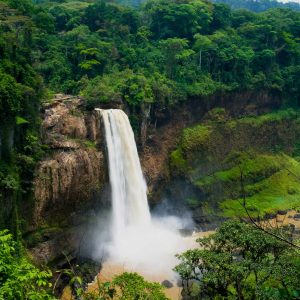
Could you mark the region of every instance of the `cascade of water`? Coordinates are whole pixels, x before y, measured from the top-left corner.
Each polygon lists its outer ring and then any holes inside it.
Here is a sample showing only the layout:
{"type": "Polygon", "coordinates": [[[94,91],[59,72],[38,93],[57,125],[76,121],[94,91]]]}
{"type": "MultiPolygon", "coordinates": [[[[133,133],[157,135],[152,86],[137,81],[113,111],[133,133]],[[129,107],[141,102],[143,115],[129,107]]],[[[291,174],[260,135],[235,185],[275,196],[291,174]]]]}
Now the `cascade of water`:
{"type": "Polygon", "coordinates": [[[121,237],[126,226],[143,226],[151,223],[151,218],[147,198],[147,187],[143,175],[139,159],[133,132],[128,117],[122,110],[116,109],[103,110],[101,109],[96,109],[97,113],[101,116],[104,125],[106,142],[108,155],[109,170],[109,174],[112,196],[112,234],[113,240],[117,240],[121,237]]]}
{"type": "Polygon", "coordinates": [[[151,216],[147,199],[147,187],[143,176],[133,132],[127,116],[122,110],[114,109],[104,110],[96,108],[97,118],[104,127],[107,151],[112,205],[111,224],[109,234],[107,231],[103,232],[99,231],[96,239],[99,249],[95,255],[100,258],[103,253],[107,256],[106,266],[103,271],[121,267],[124,270],[135,271],[148,276],[161,274],[162,279],[168,278],[173,280],[175,286],[177,278],[173,270],[177,262],[176,253],[179,253],[186,249],[188,243],[180,235],[178,231],[182,227],[182,223],[180,219],[168,215],[159,217],[151,216]],[[107,239],[107,233],[110,235],[107,239]]]}

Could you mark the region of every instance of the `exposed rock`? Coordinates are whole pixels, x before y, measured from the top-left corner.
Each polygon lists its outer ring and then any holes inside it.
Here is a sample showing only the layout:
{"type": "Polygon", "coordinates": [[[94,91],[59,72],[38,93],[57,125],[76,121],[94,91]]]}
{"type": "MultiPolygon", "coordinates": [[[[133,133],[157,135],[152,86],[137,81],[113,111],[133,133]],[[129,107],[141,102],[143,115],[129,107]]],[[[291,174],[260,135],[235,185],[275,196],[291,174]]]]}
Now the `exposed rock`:
{"type": "Polygon", "coordinates": [[[294,217],[295,221],[296,220],[300,219],[300,214],[295,214],[294,217]]]}
{"type": "Polygon", "coordinates": [[[34,198],[33,207],[26,207],[28,223],[26,230],[31,232],[31,236],[45,228],[64,228],[63,232],[59,230],[43,236],[34,243],[30,245],[31,251],[37,262],[45,264],[58,259],[62,257],[62,252],[71,256],[78,250],[80,238],[79,237],[91,217],[85,217],[88,211],[93,211],[101,199],[99,195],[107,181],[105,161],[102,149],[102,144],[100,124],[94,113],[85,111],[82,105],[82,101],[79,97],[56,95],[54,99],[43,106],[43,120],[41,128],[42,134],[42,142],[49,147],[48,155],[39,163],[36,169],[34,181],[34,198]]]}
{"type": "Polygon", "coordinates": [[[60,215],[65,218],[64,214],[69,217],[72,211],[77,208],[81,208],[86,202],[90,201],[92,191],[98,188],[104,180],[104,175],[103,154],[93,149],[76,149],[66,152],[62,151],[56,152],[52,157],[41,162],[38,168],[34,184],[35,206],[34,216],[36,224],[39,224],[56,214],[60,215]]]}
{"type": "MultiPolygon", "coordinates": [[[[33,231],[43,227],[64,225],[66,229],[66,234],[56,234],[41,242],[32,249],[32,253],[41,261],[46,263],[53,260],[65,250],[70,253],[78,247],[74,229],[74,219],[80,227],[80,222],[78,217],[95,206],[95,200],[94,194],[99,192],[107,180],[105,161],[103,153],[103,141],[99,121],[93,112],[85,111],[82,99],[72,96],[57,94],[53,100],[43,106],[43,120],[41,128],[43,141],[50,149],[48,156],[43,159],[37,167],[34,183],[34,200],[33,209],[28,209],[30,215],[27,219],[31,221],[27,229],[33,231]]],[[[170,111],[166,110],[156,111],[151,115],[151,110],[145,108],[145,116],[141,125],[142,129],[139,144],[142,164],[149,188],[152,195],[158,192],[169,179],[168,161],[170,152],[174,149],[182,129],[200,120],[206,111],[217,106],[230,106],[236,115],[251,111],[255,115],[259,109],[258,104],[267,110],[270,100],[268,95],[263,95],[257,100],[258,105],[249,105],[254,102],[251,94],[232,97],[229,99],[219,96],[209,101],[202,101],[200,106],[198,98],[170,111]]],[[[124,108],[122,103],[114,103],[115,108],[124,108]]],[[[149,197],[154,200],[160,197],[149,197]]],[[[99,197],[96,197],[96,201],[100,201],[99,197]]]]}
{"type": "Polygon", "coordinates": [[[77,97],[65,97],[57,95],[53,102],[49,103],[44,106],[44,115],[43,119],[42,128],[43,141],[51,146],[53,141],[62,140],[66,138],[80,139],[85,139],[87,135],[87,128],[84,117],[83,113],[79,108],[82,104],[82,100],[77,97]]]}
{"type": "Polygon", "coordinates": [[[161,286],[162,285],[167,288],[172,288],[173,286],[173,285],[169,280],[165,280],[161,282],[161,286]]]}
{"type": "Polygon", "coordinates": [[[82,101],[80,98],[58,94],[50,103],[45,104],[43,108],[44,112],[42,126],[42,132],[43,142],[49,146],[52,150],[52,154],[42,160],[37,168],[34,183],[34,189],[35,205],[33,215],[35,226],[39,226],[44,223],[69,219],[72,214],[82,208],[86,209],[91,206],[89,202],[93,201],[92,197],[92,193],[100,188],[106,180],[104,161],[102,150],[95,144],[101,144],[101,140],[100,125],[92,112],[85,112],[82,108],[82,101]]]}
{"type": "Polygon", "coordinates": [[[64,260],[67,256],[69,260],[74,257],[75,253],[78,248],[80,244],[80,240],[79,236],[82,231],[82,227],[75,227],[70,229],[63,231],[59,234],[57,234],[51,239],[47,241],[40,243],[35,247],[30,250],[31,255],[33,256],[35,261],[39,264],[48,264],[60,258],[64,260]]]}
{"type": "Polygon", "coordinates": [[[187,127],[197,123],[207,117],[206,113],[216,107],[220,107],[225,108],[228,113],[224,118],[241,116],[249,114],[256,115],[268,112],[280,106],[281,100],[273,95],[263,91],[259,92],[247,91],[249,92],[218,94],[207,98],[199,99],[190,99],[184,103],[174,107],[170,110],[166,109],[156,109],[151,117],[151,122],[147,122],[147,128],[142,127],[140,144],[142,148],[140,152],[140,156],[143,169],[151,196],[151,200],[156,200],[160,197],[157,196],[164,187],[165,183],[170,179],[168,168],[170,153],[176,146],[181,135],[182,130],[187,127]]]}

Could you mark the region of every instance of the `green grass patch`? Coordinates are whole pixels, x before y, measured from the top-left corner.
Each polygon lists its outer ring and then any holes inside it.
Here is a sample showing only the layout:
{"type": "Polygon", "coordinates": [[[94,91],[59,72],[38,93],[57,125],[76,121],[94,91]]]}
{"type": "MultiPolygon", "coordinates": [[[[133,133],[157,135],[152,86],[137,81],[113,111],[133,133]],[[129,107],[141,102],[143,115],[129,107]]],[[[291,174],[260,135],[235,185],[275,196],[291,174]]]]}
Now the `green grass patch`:
{"type": "Polygon", "coordinates": [[[283,120],[291,119],[295,119],[300,117],[300,111],[292,109],[287,109],[285,110],[280,110],[266,114],[260,115],[261,116],[245,117],[239,119],[233,120],[232,120],[227,123],[230,128],[234,128],[239,125],[248,125],[252,127],[259,127],[266,123],[277,122],[279,122],[283,120]]]}
{"type": "Polygon", "coordinates": [[[294,209],[300,206],[300,163],[296,160],[289,156],[284,154],[273,155],[269,154],[253,154],[249,157],[243,156],[236,164],[226,170],[218,171],[210,176],[206,176],[195,181],[195,185],[210,195],[210,198],[217,200],[222,211],[222,215],[229,217],[246,217],[245,209],[242,206],[243,200],[241,197],[241,173],[242,171],[245,188],[247,208],[252,212],[253,216],[263,216],[268,213],[275,213],[279,210],[294,209]],[[216,187],[221,185],[223,192],[221,195],[216,194],[216,187]]]}
{"type": "MultiPolygon", "coordinates": [[[[279,210],[294,209],[300,207],[300,164],[294,160],[290,158],[290,165],[267,178],[256,183],[247,185],[245,188],[247,196],[246,199],[246,204],[250,212],[252,212],[253,216],[262,216],[268,213],[275,213],[279,210]]],[[[242,206],[242,199],[228,199],[219,204],[224,213],[224,215],[229,217],[236,216],[246,216],[246,212],[242,206]]]]}
{"type": "Polygon", "coordinates": [[[241,171],[245,180],[246,179],[257,181],[264,178],[268,177],[282,168],[291,165],[291,159],[286,155],[273,155],[265,154],[257,155],[254,157],[249,157],[246,153],[246,157],[239,159],[238,164],[229,169],[216,172],[213,174],[200,179],[196,181],[196,186],[202,187],[206,185],[210,185],[219,181],[225,182],[234,181],[240,180],[241,171]]]}
{"type": "MultiPolygon", "coordinates": [[[[300,160],[289,155],[300,156],[299,122],[300,118],[300,110],[289,109],[275,111],[264,115],[234,119],[227,121],[229,117],[223,109],[217,109],[210,112],[206,121],[199,125],[184,130],[178,148],[172,152],[170,162],[171,171],[177,170],[179,174],[184,176],[205,195],[208,206],[215,208],[220,207],[222,216],[247,216],[241,203],[241,171],[245,188],[247,204],[254,216],[275,213],[279,210],[294,209],[300,206],[300,160]],[[290,171],[298,176],[291,175],[290,171]],[[291,133],[286,129],[290,128],[291,133]]],[[[194,203],[189,199],[187,205],[193,207],[194,203]]],[[[216,211],[212,213],[220,213],[216,211]]]]}
{"type": "Polygon", "coordinates": [[[88,148],[95,149],[96,147],[96,143],[93,141],[89,140],[85,140],[84,142],[83,140],[83,144],[88,148]]]}

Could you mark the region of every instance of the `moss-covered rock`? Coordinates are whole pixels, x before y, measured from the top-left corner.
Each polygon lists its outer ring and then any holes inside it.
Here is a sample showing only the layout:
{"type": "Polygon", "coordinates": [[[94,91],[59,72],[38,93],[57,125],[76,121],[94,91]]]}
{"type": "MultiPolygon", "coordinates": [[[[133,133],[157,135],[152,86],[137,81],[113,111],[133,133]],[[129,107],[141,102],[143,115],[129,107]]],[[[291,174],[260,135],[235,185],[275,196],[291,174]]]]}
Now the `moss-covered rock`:
{"type": "Polygon", "coordinates": [[[186,202],[189,207],[201,209],[202,213],[207,212],[222,216],[245,216],[246,212],[242,204],[245,197],[247,207],[254,216],[263,216],[270,213],[275,213],[279,210],[293,209],[300,206],[300,164],[296,156],[299,151],[300,123],[300,112],[296,110],[282,110],[258,116],[249,116],[231,120],[223,109],[215,109],[208,113],[201,124],[184,130],[177,148],[171,153],[170,162],[170,172],[173,177],[183,177],[194,187],[199,190],[199,198],[195,197],[194,191],[192,197],[187,197],[186,202]]]}
{"type": "Polygon", "coordinates": [[[199,150],[206,145],[209,138],[212,132],[212,131],[209,126],[201,125],[201,124],[191,128],[184,129],[182,136],[181,145],[182,149],[186,152],[190,152],[199,150]]]}

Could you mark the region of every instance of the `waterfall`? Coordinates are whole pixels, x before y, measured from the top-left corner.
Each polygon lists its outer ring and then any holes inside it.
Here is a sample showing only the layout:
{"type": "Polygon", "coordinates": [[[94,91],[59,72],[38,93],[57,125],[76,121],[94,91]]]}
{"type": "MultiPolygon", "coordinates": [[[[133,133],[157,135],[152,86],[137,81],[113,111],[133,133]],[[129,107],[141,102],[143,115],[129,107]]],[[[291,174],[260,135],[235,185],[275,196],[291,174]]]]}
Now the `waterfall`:
{"type": "Polygon", "coordinates": [[[162,274],[173,281],[175,287],[177,279],[173,269],[177,262],[175,254],[186,250],[187,243],[180,235],[178,231],[182,226],[182,220],[168,215],[162,216],[151,216],[147,199],[147,187],[143,175],[133,132],[128,117],[122,110],[114,109],[104,110],[96,108],[97,119],[101,120],[100,125],[104,128],[107,152],[112,208],[110,216],[110,227],[105,223],[95,235],[95,240],[98,247],[95,252],[94,257],[102,258],[103,253],[106,257],[106,266],[102,272],[116,268],[125,270],[136,271],[142,274],[162,274]]]}
{"type": "Polygon", "coordinates": [[[133,131],[127,116],[122,110],[116,109],[103,110],[101,109],[95,109],[102,119],[104,125],[106,142],[108,158],[109,176],[111,188],[112,200],[112,237],[115,241],[119,240],[127,226],[145,226],[151,222],[151,218],[147,198],[147,187],[143,175],[139,159],[133,131]]]}

